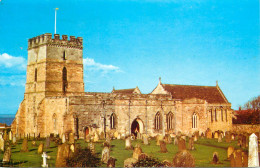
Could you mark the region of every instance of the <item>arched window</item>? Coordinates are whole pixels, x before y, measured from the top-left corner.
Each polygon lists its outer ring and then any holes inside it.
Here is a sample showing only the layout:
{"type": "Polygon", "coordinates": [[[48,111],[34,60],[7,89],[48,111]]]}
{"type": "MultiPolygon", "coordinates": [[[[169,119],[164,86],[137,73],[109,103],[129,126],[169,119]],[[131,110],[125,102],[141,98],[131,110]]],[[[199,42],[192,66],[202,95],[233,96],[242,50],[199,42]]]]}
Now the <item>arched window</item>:
{"type": "Polygon", "coordinates": [[[35,82],[37,82],[37,68],[35,68],[35,82]]]}
{"type": "Polygon", "coordinates": [[[155,128],[156,130],[160,130],[162,127],[162,123],[161,118],[162,118],[160,113],[158,111],[155,116],[155,128]]]}
{"type": "Polygon", "coordinates": [[[197,128],[197,114],[195,112],[192,116],[192,128],[197,128]]]}
{"type": "Polygon", "coordinates": [[[56,130],[57,126],[57,117],[55,113],[53,115],[53,129],[56,130]]]}
{"type": "Polygon", "coordinates": [[[223,114],[223,109],[221,107],[221,120],[224,121],[223,114]]]}
{"type": "Polygon", "coordinates": [[[213,114],[212,109],[210,109],[211,121],[212,123],[213,121],[213,114]]]}
{"type": "Polygon", "coordinates": [[[168,131],[169,130],[173,129],[173,113],[171,112],[169,112],[166,117],[167,127],[168,131]]]}
{"type": "Polygon", "coordinates": [[[66,92],[67,88],[67,70],[64,66],[62,73],[63,87],[63,92],[66,92]]]}
{"type": "Polygon", "coordinates": [[[116,116],[113,112],[112,115],[110,117],[110,127],[111,129],[115,129],[116,127],[116,116]]]}
{"type": "Polygon", "coordinates": [[[215,107],[215,121],[217,121],[217,109],[215,107]]]}

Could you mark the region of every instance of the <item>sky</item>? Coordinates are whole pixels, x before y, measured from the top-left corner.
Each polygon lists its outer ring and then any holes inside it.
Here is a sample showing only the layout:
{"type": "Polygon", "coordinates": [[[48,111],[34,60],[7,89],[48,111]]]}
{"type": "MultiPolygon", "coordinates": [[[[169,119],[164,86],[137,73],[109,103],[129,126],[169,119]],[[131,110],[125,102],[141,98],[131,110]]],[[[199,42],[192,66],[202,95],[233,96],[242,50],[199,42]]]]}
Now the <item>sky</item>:
{"type": "Polygon", "coordinates": [[[168,84],[215,86],[217,82],[228,100],[232,104],[232,108],[236,109],[254,97],[260,95],[260,68],[259,39],[260,35],[259,16],[259,0],[212,0],[208,1],[202,0],[72,0],[43,0],[39,1],[33,0],[0,0],[0,114],[15,114],[24,96],[26,78],[27,50],[28,39],[46,33],[54,33],[55,8],[60,8],[57,12],[57,34],[70,36],[83,37],[83,51],[85,92],[111,92],[113,88],[118,89],[134,88],[138,86],[142,93],[150,93],[157,86],[160,76],[163,83],[168,84]]]}

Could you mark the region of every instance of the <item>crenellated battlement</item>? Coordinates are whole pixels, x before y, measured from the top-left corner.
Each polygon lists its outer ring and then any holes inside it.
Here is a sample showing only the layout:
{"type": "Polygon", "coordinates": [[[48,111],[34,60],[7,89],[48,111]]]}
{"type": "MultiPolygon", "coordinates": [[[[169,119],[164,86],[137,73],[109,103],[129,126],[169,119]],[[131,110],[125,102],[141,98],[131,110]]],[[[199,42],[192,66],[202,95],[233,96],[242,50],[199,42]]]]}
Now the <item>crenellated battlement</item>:
{"type": "Polygon", "coordinates": [[[60,40],[60,35],[58,34],[54,34],[54,38],[52,38],[52,34],[50,33],[46,33],[39,36],[32,38],[28,40],[28,49],[29,49],[43,45],[54,46],[59,46],[73,48],[77,48],[82,49],[83,47],[83,38],[81,37],[70,36],[70,38],[69,40],[67,35],[62,35],[62,37],[60,40]]]}

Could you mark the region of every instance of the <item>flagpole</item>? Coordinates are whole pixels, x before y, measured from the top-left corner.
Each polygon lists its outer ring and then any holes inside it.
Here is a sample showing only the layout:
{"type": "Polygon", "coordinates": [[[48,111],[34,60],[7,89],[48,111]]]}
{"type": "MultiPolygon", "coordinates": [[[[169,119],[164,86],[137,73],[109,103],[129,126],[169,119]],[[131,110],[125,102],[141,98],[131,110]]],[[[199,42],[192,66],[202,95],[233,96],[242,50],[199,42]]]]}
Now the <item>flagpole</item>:
{"type": "Polygon", "coordinates": [[[58,8],[55,8],[55,33],[53,34],[56,34],[56,20],[57,12],[58,8]]]}

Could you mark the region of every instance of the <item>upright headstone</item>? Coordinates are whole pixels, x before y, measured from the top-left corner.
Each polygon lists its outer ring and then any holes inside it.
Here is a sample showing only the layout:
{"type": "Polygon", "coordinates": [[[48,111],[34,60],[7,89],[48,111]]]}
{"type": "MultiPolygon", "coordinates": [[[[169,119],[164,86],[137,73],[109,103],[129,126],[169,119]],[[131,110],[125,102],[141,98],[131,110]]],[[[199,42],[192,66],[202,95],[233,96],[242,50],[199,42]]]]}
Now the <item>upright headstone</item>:
{"type": "Polygon", "coordinates": [[[178,141],[178,149],[179,151],[186,150],[186,147],[185,140],[181,138],[179,138],[178,141]]]}
{"type": "Polygon", "coordinates": [[[8,146],[4,153],[3,160],[3,162],[10,162],[11,156],[11,148],[8,146]]]}
{"type": "Polygon", "coordinates": [[[128,136],[125,140],[125,149],[128,149],[126,150],[131,149],[133,148],[131,144],[131,138],[129,137],[128,136]]]}
{"type": "Polygon", "coordinates": [[[12,141],[13,135],[12,136],[12,131],[9,131],[9,140],[12,141]]]}
{"type": "Polygon", "coordinates": [[[8,137],[6,129],[4,132],[4,137],[2,138],[6,141],[8,141],[8,137]]]}
{"type": "Polygon", "coordinates": [[[232,142],[231,141],[231,133],[229,132],[228,131],[225,135],[225,141],[228,143],[232,142]]]}
{"type": "Polygon", "coordinates": [[[74,138],[74,134],[73,133],[69,133],[69,144],[74,144],[75,142],[74,138]]]}
{"type": "Polygon", "coordinates": [[[101,140],[105,139],[105,135],[103,131],[99,134],[101,135],[99,136],[101,140]]]}
{"type": "Polygon", "coordinates": [[[191,138],[189,138],[189,142],[188,147],[189,150],[194,150],[195,149],[194,146],[194,141],[193,137],[191,138]]]}
{"type": "Polygon", "coordinates": [[[110,157],[107,163],[107,167],[115,167],[115,165],[116,159],[112,157],[110,157]]]}
{"type": "Polygon", "coordinates": [[[206,131],[206,138],[208,139],[212,139],[212,133],[210,129],[208,128],[206,131]]]}
{"type": "Polygon", "coordinates": [[[142,136],[140,132],[137,132],[137,139],[142,139],[142,136]]]}
{"type": "Polygon", "coordinates": [[[250,135],[249,140],[248,161],[248,167],[259,167],[259,158],[258,154],[259,156],[258,149],[258,139],[257,137],[254,133],[250,135]]]}
{"type": "Polygon", "coordinates": [[[85,140],[86,142],[90,142],[91,140],[91,135],[89,135],[91,134],[87,135],[85,140]]]}
{"type": "Polygon", "coordinates": [[[170,135],[168,134],[167,133],[164,137],[164,141],[168,144],[171,144],[172,143],[172,139],[170,135]]]}
{"type": "Polygon", "coordinates": [[[164,136],[163,138],[163,135],[157,135],[156,138],[156,142],[157,140],[156,145],[160,146],[158,145],[160,145],[160,141],[163,140],[164,136]]]}
{"type": "Polygon", "coordinates": [[[69,145],[65,143],[62,143],[64,144],[58,146],[58,148],[56,160],[55,167],[67,167],[66,163],[66,159],[69,157],[70,151],[70,145],[69,145]]]}
{"type": "Polygon", "coordinates": [[[74,144],[70,144],[70,150],[73,154],[75,151],[75,145],[74,144]]]}
{"type": "Polygon", "coordinates": [[[47,156],[46,152],[43,152],[42,156],[43,158],[43,162],[42,167],[48,167],[47,160],[48,154],[47,156]]]}
{"type": "Polygon", "coordinates": [[[99,141],[99,137],[96,131],[94,134],[94,137],[93,142],[98,142],[99,141]]]}
{"type": "Polygon", "coordinates": [[[217,130],[214,134],[214,138],[217,139],[218,139],[219,135],[218,131],[217,130]]]}
{"type": "Polygon", "coordinates": [[[166,146],[166,142],[163,140],[161,140],[160,143],[160,152],[163,153],[167,153],[168,151],[166,146]]]}
{"type": "Polygon", "coordinates": [[[214,152],[213,155],[212,162],[210,163],[214,164],[218,164],[219,162],[219,156],[217,152],[214,152]]]}
{"type": "Polygon", "coordinates": [[[234,147],[233,146],[229,146],[227,150],[227,159],[230,159],[231,154],[235,151],[234,147]]]}
{"type": "Polygon", "coordinates": [[[22,144],[21,152],[28,152],[28,141],[25,137],[22,144]]]}
{"type": "Polygon", "coordinates": [[[136,144],[136,145],[133,152],[133,158],[134,158],[138,160],[139,156],[142,152],[142,150],[139,144],[136,144]]]}
{"type": "Polygon", "coordinates": [[[31,141],[32,146],[35,147],[36,145],[36,141],[31,141]]]}
{"type": "Polygon", "coordinates": [[[218,136],[218,142],[222,142],[222,136],[218,136]]]}
{"type": "Polygon", "coordinates": [[[102,151],[102,156],[101,161],[104,163],[108,163],[108,161],[110,157],[110,149],[108,147],[104,147],[104,149],[102,151]]]}
{"type": "Polygon", "coordinates": [[[12,143],[15,144],[16,144],[16,136],[13,136],[12,143]]]}
{"type": "Polygon", "coordinates": [[[38,148],[38,152],[37,150],[38,154],[42,154],[43,152],[43,148],[44,144],[41,142],[38,148]]]}
{"type": "Polygon", "coordinates": [[[65,134],[62,134],[62,143],[65,143],[66,142],[66,138],[65,134]]]}
{"type": "Polygon", "coordinates": [[[3,151],[4,151],[4,142],[5,142],[3,138],[2,134],[0,134],[0,150],[3,151]]]}
{"type": "Polygon", "coordinates": [[[144,145],[148,145],[149,144],[148,137],[147,135],[143,135],[143,141],[144,145]]]}
{"type": "Polygon", "coordinates": [[[175,156],[173,159],[173,167],[195,167],[195,160],[194,158],[189,151],[185,150],[181,150],[183,151],[179,151],[175,156]]]}

